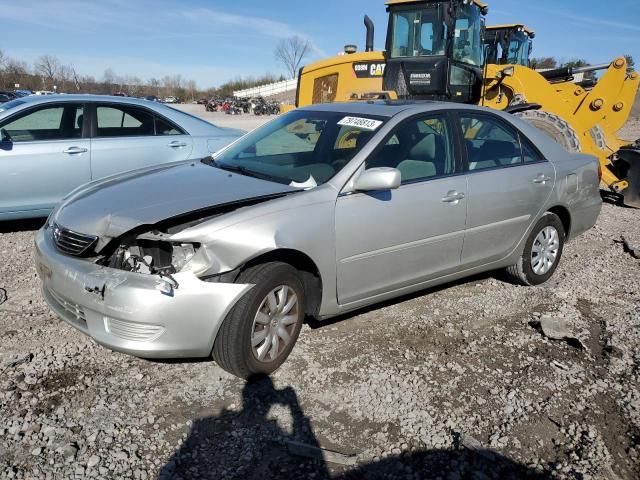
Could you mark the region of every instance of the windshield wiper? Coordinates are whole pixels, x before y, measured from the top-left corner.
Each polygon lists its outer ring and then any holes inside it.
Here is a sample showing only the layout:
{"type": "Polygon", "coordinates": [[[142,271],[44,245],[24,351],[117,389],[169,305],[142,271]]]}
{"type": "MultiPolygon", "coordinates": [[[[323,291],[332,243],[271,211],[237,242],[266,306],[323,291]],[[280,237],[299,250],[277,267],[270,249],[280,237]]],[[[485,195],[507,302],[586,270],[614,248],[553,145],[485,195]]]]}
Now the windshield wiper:
{"type": "Polygon", "coordinates": [[[272,181],[278,183],[289,183],[288,179],[269,174],[247,169],[248,168],[238,165],[233,165],[216,163],[214,159],[211,159],[211,166],[224,170],[229,171],[243,175],[264,180],[272,181]]]}

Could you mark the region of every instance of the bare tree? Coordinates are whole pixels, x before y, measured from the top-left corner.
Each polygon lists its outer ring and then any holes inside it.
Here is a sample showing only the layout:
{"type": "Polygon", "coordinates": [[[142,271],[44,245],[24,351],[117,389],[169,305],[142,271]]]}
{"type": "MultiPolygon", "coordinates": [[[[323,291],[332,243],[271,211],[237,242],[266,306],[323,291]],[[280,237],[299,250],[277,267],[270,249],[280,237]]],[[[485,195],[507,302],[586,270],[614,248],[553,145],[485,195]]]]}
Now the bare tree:
{"type": "Polygon", "coordinates": [[[138,96],[142,90],[143,81],[139,77],[135,76],[128,76],[125,80],[127,88],[128,95],[133,96],[138,96]]]}
{"type": "Polygon", "coordinates": [[[6,58],[2,50],[0,50],[0,85],[4,87],[5,77],[5,66],[6,58]]]}
{"type": "Polygon", "coordinates": [[[193,100],[194,102],[197,89],[197,85],[195,81],[193,80],[189,80],[185,82],[185,87],[192,102],[193,100]]]}
{"type": "Polygon", "coordinates": [[[311,48],[311,44],[309,40],[296,36],[281,40],[274,51],[274,55],[277,61],[281,62],[285,67],[290,78],[295,78],[304,58],[310,53],[311,48]]]}
{"type": "Polygon", "coordinates": [[[60,65],[58,71],[58,77],[60,84],[58,91],[66,92],[67,88],[67,83],[72,81],[72,72],[70,67],[66,65],[60,65]]]}
{"type": "Polygon", "coordinates": [[[148,83],[149,85],[152,89],[153,93],[156,97],[160,97],[161,96],[160,89],[161,81],[156,78],[155,77],[150,79],[148,83]]]}
{"type": "Polygon", "coordinates": [[[35,64],[35,73],[42,78],[43,88],[48,84],[53,86],[60,71],[60,63],[56,57],[49,55],[42,55],[35,64]]]}
{"type": "Polygon", "coordinates": [[[112,69],[108,68],[104,71],[103,76],[103,82],[110,85],[114,84],[116,75],[112,69]]]}
{"type": "Polygon", "coordinates": [[[68,67],[71,79],[72,79],[75,88],[78,93],[81,89],[81,81],[77,72],[74,65],[72,64],[68,66],[68,67]]]}
{"type": "Polygon", "coordinates": [[[28,72],[27,64],[9,57],[5,57],[5,63],[3,71],[3,81],[6,87],[12,88],[16,84],[20,84],[22,85],[26,83],[25,81],[29,75],[28,72]]]}

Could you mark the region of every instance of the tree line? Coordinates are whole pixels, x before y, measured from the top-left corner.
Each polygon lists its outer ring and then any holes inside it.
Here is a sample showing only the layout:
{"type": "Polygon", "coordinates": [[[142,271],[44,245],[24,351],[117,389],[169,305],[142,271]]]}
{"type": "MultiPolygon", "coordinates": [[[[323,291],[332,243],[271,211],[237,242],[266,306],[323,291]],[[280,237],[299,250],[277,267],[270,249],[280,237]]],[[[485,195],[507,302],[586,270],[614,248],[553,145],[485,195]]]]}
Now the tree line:
{"type": "Polygon", "coordinates": [[[122,93],[129,96],[155,96],[161,98],[168,96],[175,96],[187,101],[213,97],[231,97],[234,91],[286,79],[281,75],[267,74],[257,77],[238,77],[219,86],[200,90],[194,80],[185,78],[180,74],[169,75],[159,78],[154,77],[146,79],[133,75],[120,75],[111,68],[106,69],[101,78],[81,73],[74,64],[65,64],[56,57],[48,54],[42,55],[33,64],[8,56],[0,49],[0,90],[12,90],[16,89],[57,91],[59,93],[75,93],[108,94],[122,93]]]}

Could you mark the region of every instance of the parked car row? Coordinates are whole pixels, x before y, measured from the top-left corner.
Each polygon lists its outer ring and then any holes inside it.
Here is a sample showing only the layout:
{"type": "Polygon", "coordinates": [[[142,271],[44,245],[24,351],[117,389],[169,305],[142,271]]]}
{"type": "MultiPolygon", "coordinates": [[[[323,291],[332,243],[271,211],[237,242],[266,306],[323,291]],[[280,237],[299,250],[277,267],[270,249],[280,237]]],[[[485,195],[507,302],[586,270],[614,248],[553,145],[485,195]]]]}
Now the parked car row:
{"type": "Polygon", "coordinates": [[[0,90],[0,104],[5,103],[11,100],[34,94],[31,90],[16,90],[10,91],[4,90],[0,90]]]}
{"type": "Polygon", "coordinates": [[[69,180],[71,172],[82,171],[92,177],[95,156],[98,176],[129,167],[146,153],[146,165],[162,163],[161,152],[202,160],[159,165],[94,181],[68,194],[36,236],[36,262],[46,301],[60,318],[106,347],[146,358],[188,358],[212,356],[223,369],[245,378],[257,373],[271,373],[284,362],[292,350],[306,316],[325,319],[395,297],[485,271],[503,269],[511,280],[528,286],[547,282],[558,266],[565,243],[593,226],[601,209],[598,159],[568,152],[526,122],[502,112],[452,103],[378,102],[316,105],[286,113],[212,155],[217,146],[239,136],[237,131],[213,136],[198,120],[167,107],[142,101],[80,97],[52,105],[14,105],[0,120],[8,148],[0,151],[0,160],[9,164],[10,196],[30,195],[28,202],[49,208],[59,193],[43,197],[53,183],[67,190],[81,179],[69,180]]]}

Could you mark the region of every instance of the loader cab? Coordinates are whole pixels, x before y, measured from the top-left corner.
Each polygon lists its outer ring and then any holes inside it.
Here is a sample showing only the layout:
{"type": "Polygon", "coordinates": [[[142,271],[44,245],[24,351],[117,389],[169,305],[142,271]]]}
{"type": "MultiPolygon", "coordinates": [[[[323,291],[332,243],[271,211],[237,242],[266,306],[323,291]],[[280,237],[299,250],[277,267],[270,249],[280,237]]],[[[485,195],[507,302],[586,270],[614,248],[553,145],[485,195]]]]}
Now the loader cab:
{"type": "Polygon", "coordinates": [[[521,24],[513,24],[507,25],[490,26],[485,28],[484,45],[485,56],[487,64],[508,65],[521,65],[529,68],[532,46],[532,41],[536,33],[521,24]]]}
{"type": "Polygon", "coordinates": [[[489,8],[478,0],[391,0],[386,4],[389,15],[385,56],[386,64],[383,80],[383,90],[396,92],[399,98],[447,100],[464,103],[475,103],[480,99],[483,71],[483,44],[484,18],[489,8]]]}

